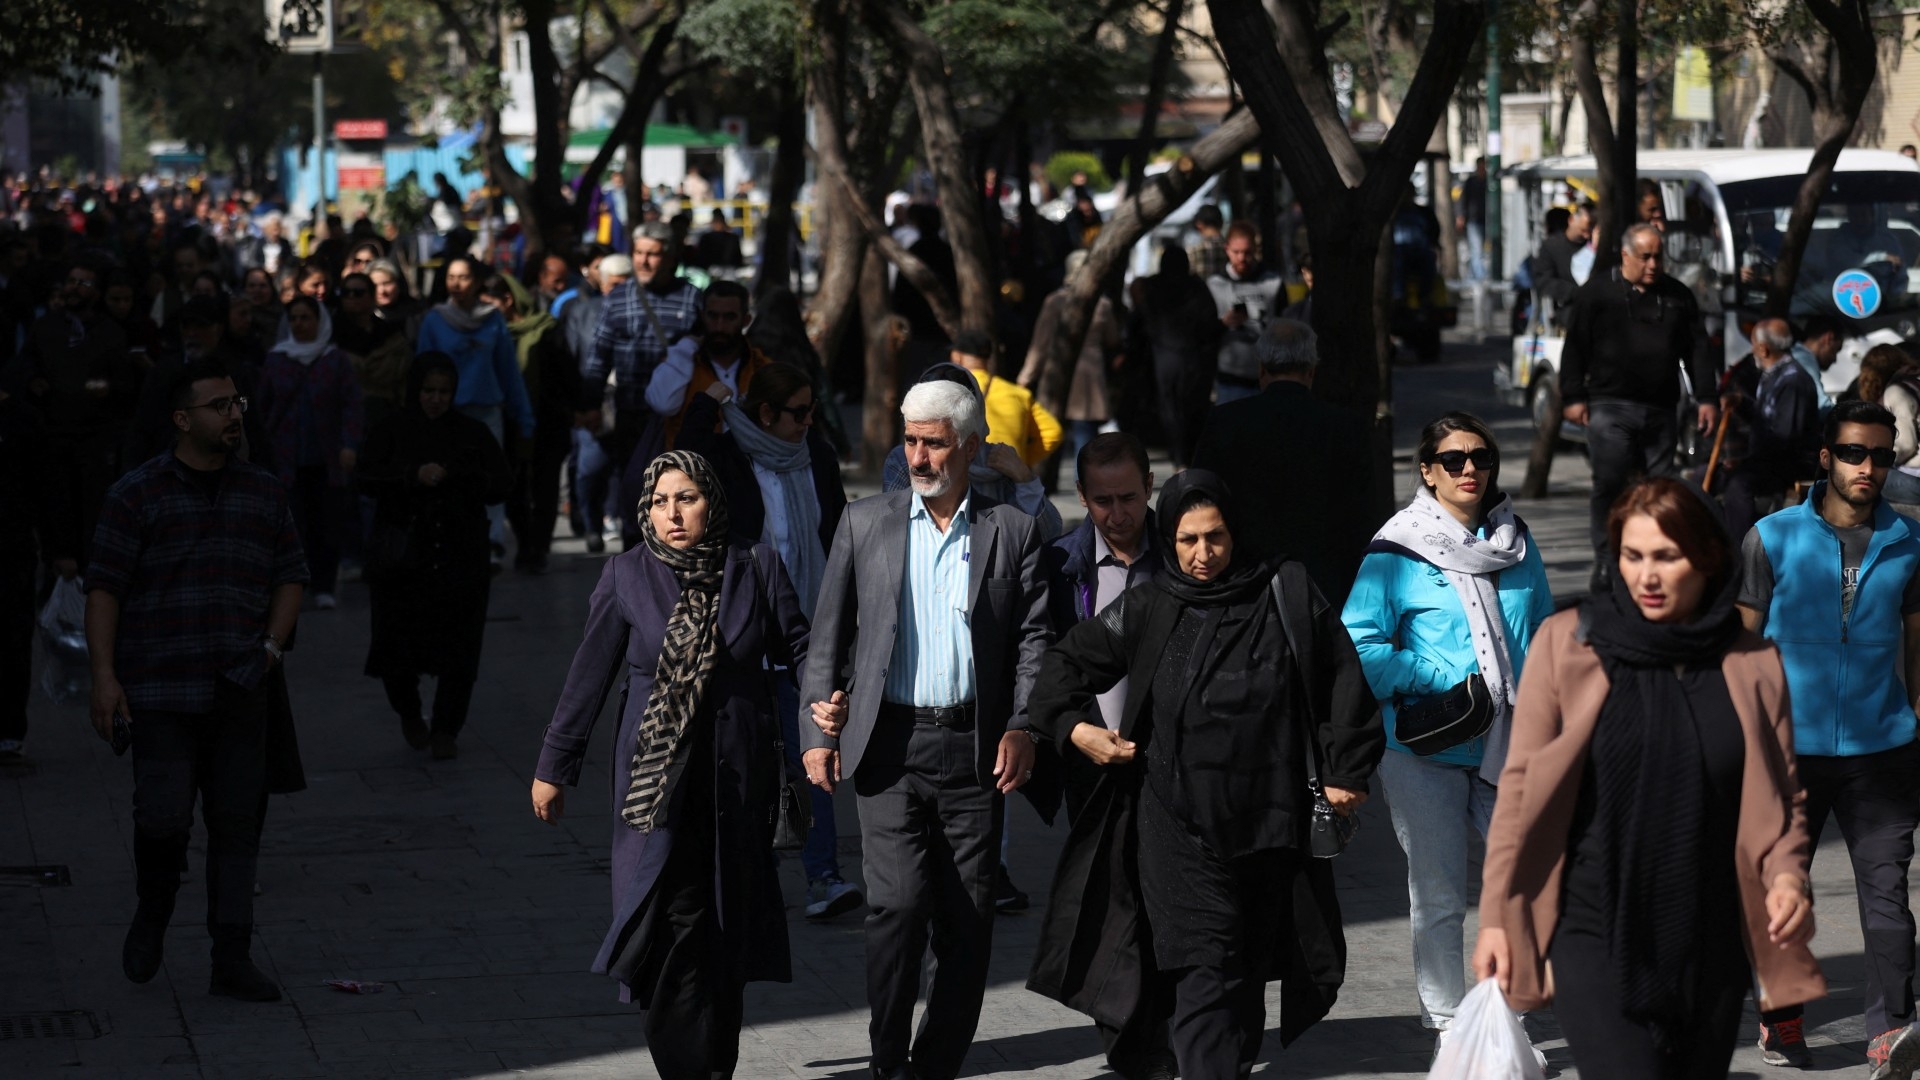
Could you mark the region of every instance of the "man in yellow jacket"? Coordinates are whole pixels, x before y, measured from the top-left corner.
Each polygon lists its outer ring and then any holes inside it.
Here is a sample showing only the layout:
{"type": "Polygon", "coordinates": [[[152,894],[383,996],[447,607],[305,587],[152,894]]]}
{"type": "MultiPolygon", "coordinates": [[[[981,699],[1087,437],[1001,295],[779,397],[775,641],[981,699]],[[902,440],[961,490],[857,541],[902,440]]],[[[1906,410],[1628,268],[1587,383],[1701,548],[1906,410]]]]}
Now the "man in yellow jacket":
{"type": "Polygon", "coordinates": [[[983,391],[989,429],[995,441],[1012,445],[1029,468],[1037,467],[1062,443],[1063,429],[1059,421],[1036,402],[1032,394],[1012,379],[1000,377],[990,370],[994,347],[989,335],[979,331],[967,330],[958,335],[952,347],[951,360],[971,372],[983,391]]]}

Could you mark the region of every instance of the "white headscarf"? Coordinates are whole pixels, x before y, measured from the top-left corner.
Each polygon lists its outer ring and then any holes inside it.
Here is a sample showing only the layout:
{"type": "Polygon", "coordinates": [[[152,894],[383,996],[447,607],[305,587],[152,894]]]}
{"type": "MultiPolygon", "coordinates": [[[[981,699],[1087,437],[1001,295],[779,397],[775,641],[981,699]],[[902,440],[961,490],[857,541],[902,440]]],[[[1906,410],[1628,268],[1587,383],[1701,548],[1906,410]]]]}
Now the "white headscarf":
{"type": "Polygon", "coordinates": [[[287,314],[282,315],[273,351],[284,354],[303,366],[309,366],[331,347],[333,331],[330,315],[325,304],[315,301],[319,316],[319,328],[313,342],[301,342],[294,339],[287,314]]]}

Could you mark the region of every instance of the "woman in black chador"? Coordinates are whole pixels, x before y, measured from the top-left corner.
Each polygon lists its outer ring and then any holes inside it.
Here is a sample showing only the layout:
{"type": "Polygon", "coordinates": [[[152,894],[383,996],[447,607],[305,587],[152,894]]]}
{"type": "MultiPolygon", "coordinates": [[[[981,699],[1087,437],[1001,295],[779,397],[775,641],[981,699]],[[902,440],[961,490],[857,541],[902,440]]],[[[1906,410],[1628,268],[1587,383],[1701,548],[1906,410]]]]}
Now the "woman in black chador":
{"type": "Polygon", "coordinates": [[[1308,854],[1314,768],[1336,813],[1354,812],[1385,746],[1382,725],[1349,636],[1297,561],[1262,561],[1234,546],[1234,505],[1224,483],[1209,471],[1189,469],[1164,488],[1156,513],[1169,566],[1160,578],[1127,591],[1098,617],[1079,624],[1047,655],[1030,704],[1033,728],[1065,753],[1083,753],[1104,770],[1064,849],[1029,988],[1094,1017],[1108,1041],[1110,1060],[1138,1075],[1172,1076],[1172,1061],[1128,1059],[1128,1045],[1171,1045],[1180,1075],[1196,1080],[1242,1077],[1257,1059],[1265,1026],[1265,983],[1283,980],[1281,1040],[1287,1044],[1329,1011],[1344,973],[1345,945],[1330,865],[1308,854]],[[1094,695],[1128,679],[1122,727],[1113,733],[1100,722],[1094,695]]]}
{"type": "Polygon", "coordinates": [[[506,457],[486,425],[452,408],[459,374],[453,360],[443,353],[427,352],[412,362],[403,408],[372,431],[357,473],[361,490],[378,501],[365,563],[372,601],[372,631],[365,674],[382,679],[390,703],[399,714],[404,738],[417,749],[431,745],[435,759],[453,758],[478,674],[491,577],[487,506],[503,501],[513,481],[506,457]],[[423,718],[420,675],[438,676],[430,724],[423,718]]]}

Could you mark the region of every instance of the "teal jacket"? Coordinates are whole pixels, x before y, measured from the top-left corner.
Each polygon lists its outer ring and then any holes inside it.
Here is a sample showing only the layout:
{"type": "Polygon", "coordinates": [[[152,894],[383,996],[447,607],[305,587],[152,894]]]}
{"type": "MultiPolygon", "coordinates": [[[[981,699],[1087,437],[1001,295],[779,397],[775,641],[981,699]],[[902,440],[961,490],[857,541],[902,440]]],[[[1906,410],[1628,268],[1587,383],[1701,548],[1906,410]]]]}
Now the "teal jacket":
{"type": "MultiPolygon", "coordinates": [[[[1450,689],[1478,669],[1464,607],[1442,570],[1394,546],[1390,550],[1373,549],[1365,556],[1341,617],[1353,640],[1372,691],[1380,703],[1390,750],[1411,753],[1394,736],[1396,698],[1414,699],[1450,689]]],[[[1499,574],[1498,589],[1516,681],[1520,677],[1529,645],[1539,624],[1555,610],[1538,547],[1529,539],[1527,554],[1518,566],[1499,574]]],[[[1484,738],[1430,756],[1431,761],[1477,767],[1484,752],[1484,738]]]]}
{"type": "Polygon", "coordinates": [[[1916,717],[1904,680],[1904,600],[1908,582],[1920,568],[1920,528],[1881,499],[1875,511],[1872,536],[1860,568],[1851,614],[1840,619],[1842,597],[1842,549],[1839,539],[1817,509],[1827,490],[1824,481],[1799,505],[1764,518],[1755,526],[1773,570],[1774,586],[1764,634],[1779,646],[1791,700],[1796,755],[1807,756],[1858,756],[1898,748],[1916,740],[1916,717]]]}

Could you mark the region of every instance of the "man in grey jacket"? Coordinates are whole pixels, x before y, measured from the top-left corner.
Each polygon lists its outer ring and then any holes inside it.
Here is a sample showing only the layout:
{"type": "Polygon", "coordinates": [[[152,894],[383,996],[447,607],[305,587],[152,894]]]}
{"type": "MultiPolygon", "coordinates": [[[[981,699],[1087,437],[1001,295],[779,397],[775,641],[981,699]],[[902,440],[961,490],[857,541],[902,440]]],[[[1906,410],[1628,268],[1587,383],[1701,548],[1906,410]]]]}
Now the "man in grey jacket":
{"type": "Polygon", "coordinates": [[[911,490],[876,495],[848,506],[832,544],[813,624],[813,649],[802,673],[801,702],[811,707],[816,725],[803,725],[804,762],[810,781],[829,791],[845,776],[858,794],[870,915],[866,921],[872,1076],[948,1080],[958,1075],[976,1029],[987,978],[1004,797],[1030,780],[1035,754],[1026,704],[1050,637],[1039,530],[1029,514],[969,491],[969,467],[984,447],[985,423],[978,396],[950,382],[916,384],[902,402],[911,490]],[[930,930],[935,966],[919,1034],[909,1032],[930,930]]]}

